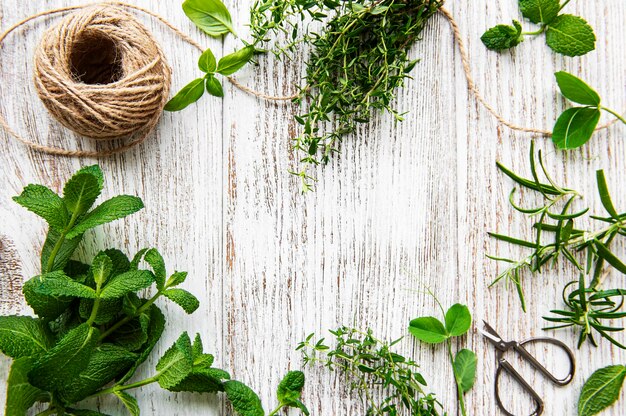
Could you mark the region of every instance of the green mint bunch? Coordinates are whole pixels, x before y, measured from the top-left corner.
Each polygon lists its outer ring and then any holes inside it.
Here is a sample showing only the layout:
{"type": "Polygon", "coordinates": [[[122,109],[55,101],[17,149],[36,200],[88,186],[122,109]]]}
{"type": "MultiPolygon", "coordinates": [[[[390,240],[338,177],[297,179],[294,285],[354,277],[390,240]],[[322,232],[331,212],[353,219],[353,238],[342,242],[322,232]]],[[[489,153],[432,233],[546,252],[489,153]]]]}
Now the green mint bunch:
{"type": "Polygon", "coordinates": [[[442,407],[433,394],[426,394],[423,389],[427,384],[425,379],[418,371],[419,366],[415,361],[398,353],[394,348],[403,338],[387,342],[376,337],[370,329],[364,331],[354,328],[344,326],[330,332],[334,339],[334,346],[327,345],[324,338],[314,341],[314,334],[310,334],[296,349],[302,352],[305,364],[319,364],[331,371],[340,372],[351,391],[356,393],[367,407],[366,415],[375,416],[396,416],[406,414],[414,416],[439,416],[442,407]]]}
{"type": "Polygon", "coordinates": [[[559,116],[553,129],[552,139],[556,146],[561,149],[572,149],[580,147],[590,140],[598,124],[602,111],[610,113],[623,123],[626,124],[626,119],[615,111],[601,105],[601,99],[597,92],[580,79],[566,72],[561,72],[555,73],[558,86],[562,95],[569,100],[579,105],[570,108],[566,110],[559,116]]]}
{"type": "Polygon", "coordinates": [[[596,228],[584,227],[578,222],[587,223],[584,219],[590,208],[576,207],[582,198],[578,192],[557,184],[546,171],[541,152],[535,157],[534,146],[531,144],[530,155],[531,178],[524,178],[498,163],[498,168],[521,187],[525,195],[532,195],[533,206],[525,206],[515,201],[516,189],[512,190],[509,199],[511,206],[517,211],[533,219],[532,228],[534,235],[532,239],[524,239],[496,233],[488,233],[495,239],[520,247],[530,252],[520,259],[508,257],[487,256],[507,266],[491,285],[503,280],[516,287],[524,312],[527,306],[522,288],[522,279],[528,275],[539,275],[543,269],[554,266],[560,258],[577,270],[578,279],[565,285],[563,291],[564,309],[555,309],[550,312],[554,315],[543,318],[554,325],[543,329],[579,328],[579,348],[587,339],[593,346],[597,345],[594,335],[598,335],[620,348],[626,348],[613,336],[624,329],[613,323],[626,317],[626,312],[620,310],[625,300],[626,288],[602,288],[605,279],[614,271],[619,275],[626,274],[626,266],[613,249],[626,235],[626,213],[618,213],[612,201],[603,170],[598,170],[596,175],[599,198],[606,212],[604,216],[588,216],[601,225],[596,228]]]}
{"type": "MultiPolygon", "coordinates": [[[[121,250],[109,249],[99,252],[89,264],[71,258],[87,230],[134,213],[144,206],[138,197],[124,195],[113,197],[92,209],[103,188],[103,176],[99,166],[89,166],[80,170],[65,184],[62,197],[43,185],[29,185],[14,200],[44,219],[50,225],[41,256],[42,273],[26,281],[23,287],[24,298],[37,316],[0,316],[0,351],[13,359],[7,382],[7,400],[5,410],[6,416],[23,416],[36,402],[47,403],[48,407],[40,415],[74,415],[97,416],[105,413],[75,408],[76,404],[87,398],[104,395],[115,395],[133,416],[139,415],[138,402],[126,391],[155,382],[164,389],[175,392],[225,393],[235,411],[244,416],[264,414],[259,398],[250,388],[230,378],[228,373],[212,366],[215,357],[204,352],[200,335],[196,335],[193,341],[185,331],[158,361],[153,376],[139,381],[130,381],[137,369],[148,357],[164,331],[166,320],[156,302],[163,297],[177,304],[187,313],[193,313],[199,306],[198,300],[190,293],[179,287],[187,277],[187,272],[167,273],[163,258],[156,249],[143,249],[130,260],[121,250]],[[141,295],[151,288],[153,294],[145,298],[141,295]]],[[[296,406],[304,380],[303,374],[297,383],[288,383],[282,389],[281,406],[296,406]]]]}
{"type": "MultiPolygon", "coordinates": [[[[184,87],[165,105],[164,110],[172,112],[182,110],[191,104],[199,100],[204,94],[205,90],[211,95],[218,97],[223,97],[223,87],[216,75],[229,76],[237,72],[251,60],[256,49],[252,46],[248,46],[222,57],[218,62],[211,49],[206,49],[201,55],[198,61],[198,67],[205,75],[192,81],[184,87]]],[[[200,29],[212,37],[220,37],[229,33],[235,34],[230,13],[220,0],[186,0],[183,4],[183,10],[190,20],[200,29]]]]}
{"type": "Polygon", "coordinates": [[[467,415],[463,395],[473,387],[476,377],[477,357],[475,353],[468,349],[461,349],[454,356],[452,350],[452,340],[467,333],[472,323],[472,317],[466,305],[454,304],[446,312],[436,298],[435,299],[444,317],[444,323],[432,316],[420,317],[411,320],[407,330],[420,341],[431,344],[446,343],[449,359],[452,367],[457,389],[457,394],[461,415],[467,415]]]}
{"type": "Polygon", "coordinates": [[[578,403],[578,416],[593,416],[605,410],[615,403],[619,398],[626,374],[626,366],[622,365],[612,365],[600,369],[594,372],[585,383],[581,392],[578,403]]]}
{"type": "Polygon", "coordinates": [[[583,18],[569,14],[560,14],[561,10],[571,1],[567,0],[560,4],[560,0],[519,0],[520,11],[524,17],[533,23],[541,26],[538,30],[530,32],[524,32],[519,21],[513,20],[513,26],[501,24],[488,30],[481,36],[481,40],[488,49],[495,50],[504,50],[512,48],[520,44],[526,36],[535,36],[545,33],[545,42],[553,51],[570,57],[583,55],[595,49],[596,37],[593,30],[583,18]]]}

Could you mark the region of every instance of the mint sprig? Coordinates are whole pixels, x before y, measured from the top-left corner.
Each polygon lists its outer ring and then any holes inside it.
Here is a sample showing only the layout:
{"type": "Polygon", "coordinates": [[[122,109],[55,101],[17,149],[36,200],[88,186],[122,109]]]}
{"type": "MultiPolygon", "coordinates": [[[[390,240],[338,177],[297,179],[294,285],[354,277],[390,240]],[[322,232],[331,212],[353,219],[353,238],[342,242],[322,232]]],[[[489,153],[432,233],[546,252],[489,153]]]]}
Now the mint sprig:
{"type": "Polygon", "coordinates": [[[615,116],[615,117],[626,125],[626,120],[615,111],[601,105],[601,99],[597,92],[583,81],[573,75],[566,72],[561,71],[554,74],[561,94],[572,102],[582,105],[569,108],[562,113],[558,118],[553,128],[552,139],[556,146],[561,149],[573,149],[581,146],[589,141],[595,130],[603,110],[615,116]]]}
{"type": "Polygon", "coordinates": [[[486,31],[480,38],[488,49],[495,50],[502,50],[509,49],[518,45],[523,41],[525,36],[536,36],[545,33],[546,44],[555,52],[571,57],[584,55],[595,49],[596,37],[592,28],[583,18],[569,14],[558,14],[571,0],[564,1],[561,5],[559,0],[519,0],[520,11],[524,17],[533,23],[540,25],[539,30],[524,32],[519,22],[514,21],[514,26],[498,25],[486,31]]]}
{"type": "Polygon", "coordinates": [[[578,416],[590,416],[598,414],[612,405],[618,400],[626,375],[626,366],[622,365],[611,365],[595,371],[584,384],[578,402],[578,416]]]}
{"type": "MultiPolygon", "coordinates": [[[[200,336],[196,335],[194,342],[185,331],[158,361],[153,375],[143,380],[129,382],[138,368],[148,357],[164,332],[166,320],[157,304],[165,298],[179,305],[187,313],[192,313],[200,306],[196,297],[178,286],[185,282],[188,273],[175,271],[169,277],[164,259],[156,249],[142,249],[130,260],[120,250],[110,249],[99,252],[89,264],[71,258],[87,230],[133,213],[144,207],[140,198],[133,196],[116,196],[93,208],[102,191],[104,182],[99,166],[89,166],[78,171],[65,185],[62,197],[42,185],[30,185],[14,200],[44,219],[49,225],[48,235],[41,254],[42,273],[28,280],[23,287],[24,298],[38,316],[0,316],[0,352],[14,359],[7,382],[7,400],[5,411],[6,416],[24,416],[37,401],[49,404],[43,415],[101,416],[105,413],[73,408],[78,403],[95,396],[114,395],[122,402],[131,416],[139,415],[139,402],[127,391],[153,383],[173,392],[226,393],[237,413],[243,416],[264,414],[258,396],[249,387],[231,379],[226,371],[213,367],[214,356],[204,352],[200,336]],[[153,295],[144,299],[139,294],[152,288],[153,295]]],[[[281,407],[298,407],[308,414],[299,399],[305,376],[301,373],[296,382],[282,383],[278,393],[281,407]]]]}

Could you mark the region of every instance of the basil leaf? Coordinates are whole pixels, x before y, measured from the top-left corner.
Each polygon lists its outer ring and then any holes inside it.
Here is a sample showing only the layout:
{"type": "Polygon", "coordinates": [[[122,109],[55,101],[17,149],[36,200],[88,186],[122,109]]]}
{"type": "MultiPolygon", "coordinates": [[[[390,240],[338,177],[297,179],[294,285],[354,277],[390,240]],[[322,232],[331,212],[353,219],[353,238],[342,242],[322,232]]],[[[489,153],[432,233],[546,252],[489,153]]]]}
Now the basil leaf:
{"type": "Polygon", "coordinates": [[[592,416],[602,411],[610,406],[618,399],[626,374],[626,367],[622,365],[613,365],[595,371],[584,384],[578,402],[578,416],[592,416]]]}
{"type": "Polygon", "coordinates": [[[563,14],[555,18],[546,28],[546,42],[548,46],[556,52],[568,56],[581,56],[595,49],[595,44],[596,38],[592,27],[588,25],[585,20],[577,16],[567,14],[563,14]]]}
{"type": "Polygon", "coordinates": [[[421,341],[435,344],[440,343],[449,338],[449,336],[443,324],[437,319],[433,317],[420,317],[410,321],[409,330],[410,333],[421,341]]]}
{"type": "Polygon", "coordinates": [[[216,59],[210,48],[209,48],[204,51],[200,57],[198,62],[198,66],[200,70],[206,73],[212,73],[216,70],[217,66],[216,59]]]}
{"type": "Polygon", "coordinates": [[[592,106],[599,106],[601,101],[599,94],[583,81],[573,75],[563,71],[560,71],[555,73],[556,80],[562,95],[571,101],[580,104],[592,106]]]}
{"type": "Polygon", "coordinates": [[[226,76],[230,75],[236,72],[244,66],[252,57],[255,50],[253,46],[247,46],[235,52],[225,56],[220,59],[218,64],[217,71],[220,74],[226,76]]]}
{"type": "Polygon", "coordinates": [[[223,97],[224,95],[222,84],[220,82],[217,78],[211,75],[206,78],[206,89],[208,93],[214,96],[219,97],[223,97]]]}
{"type": "Polygon", "coordinates": [[[537,24],[542,23],[547,24],[554,20],[560,10],[559,0],[519,0],[519,6],[523,16],[532,22],[537,24]]]}
{"type": "Polygon", "coordinates": [[[597,108],[581,107],[574,107],[564,111],[557,120],[553,129],[552,139],[556,146],[561,149],[573,149],[581,146],[587,142],[591,137],[598,123],[601,113],[597,108]]]}
{"type": "Polygon", "coordinates": [[[488,30],[481,36],[481,40],[485,46],[489,49],[498,51],[508,49],[516,46],[522,42],[524,38],[522,34],[522,28],[519,22],[514,20],[513,22],[513,26],[501,24],[494,27],[488,30]]]}
{"type": "Polygon", "coordinates": [[[467,392],[473,387],[476,377],[477,356],[473,351],[466,349],[461,349],[457,354],[454,360],[453,367],[460,388],[463,393],[467,392]]]}
{"type": "Polygon", "coordinates": [[[472,319],[471,315],[467,306],[463,305],[457,303],[450,307],[445,316],[445,327],[450,336],[459,336],[465,334],[469,329],[471,325],[472,319]]]}
{"type": "Polygon", "coordinates": [[[231,16],[225,5],[219,0],[186,0],[182,6],[184,12],[191,21],[200,29],[209,35],[214,37],[218,37],[229,32],[234,33],[231,16]]]}
{"type": "Polygon", "coordinates": [[[176,111],[180,111],[201,98],[204,92],[204,78],[198,78],[188,84],[184,87],[171,99],[167,103],[164,107],[164,110],[172,112],[176,111]]]}

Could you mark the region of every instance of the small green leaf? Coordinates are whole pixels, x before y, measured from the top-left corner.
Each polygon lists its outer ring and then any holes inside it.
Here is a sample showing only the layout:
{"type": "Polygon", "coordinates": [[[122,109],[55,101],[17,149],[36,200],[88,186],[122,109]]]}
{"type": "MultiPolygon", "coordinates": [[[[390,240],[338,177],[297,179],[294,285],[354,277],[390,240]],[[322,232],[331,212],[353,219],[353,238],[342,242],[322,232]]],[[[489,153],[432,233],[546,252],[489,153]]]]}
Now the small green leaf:
{"type": "Polygon", "coordinates": [[[95,283],[101,286],[105,283],[111,274],[113,267],[112,261],[105,252],[99,252],[94,259],[91,266],[90,271],[95,283]]]}
{"type": "Polygon", "coordinates": [[[44,354],[53,344],[53,336],[48,326],[41,320],[26,316],[0,316],[0,351],[11,358],[17,359],[23,357],[32,357],[36,358],[44,354]]]}
{"type": "Polygon", "coordinates": [[[584,384],[578,402],[578,416],[591,416],[599,413],[613,404],[619,397],[626,373],[626,367],[622,365],[612,365],[595,371],[584,384]]]}
{"type": "Polygon", "coordinates": [[[235,33],[232,24],[231,16],[225,5],[219,0],[186,0],[182,6],[183,10],[189,19],[200,29],[212,37],[218,37],[229,32],[235,33]]]}
{"type": "Polygon", "coordinates": [[[414,336],[423,342],[436,344],[445,341],[449,336],[443,324],[437,319],[433,317],[420,317],[410,321],[409,332],[414,336]]]}
{"type": "Polygon", "coordinates": [[[170,277],[167,282],[167,286],[170,287],[176,286],[182,283],[186,280],[188,273],[186,272],[174,272],[170,277]]]}
{"type": "Polygon", "coordinates": [[[595,49],[595,44],[596,38],[592,28],[588,25],[586,21],[580,17],[567,14],[563,14],[556,17],[546,28],[546,42],[548,46],[556,52],[568,56],[581,56],[595,49]]]}
{"type": "Polygon", "coordinates": [[[594,244],[598,253],[598,256],[605,260],[612,266],[619,271],[624,274],[626,274],[626,265],[614,254],[601,242],[595,239],[594,244]]]}
{"type": "Polygon", "coordinates": [[[49,394],[33,386],[29,383],[27,375],[34,365],[35,359],[30,357],[21,357],[12,362],[6,385],[6,397],[5,416],[23,416],[27,414],[27,410],[31,407],[38,401],[49,401],[49,394]]]}
{"type": "Polygon", "coordinates": [[[79,298],[92,299],[96,298],[96,294],[95,290],[88,286],[73,280],[60,271],[58,271],[39,276],[38,275],[37,285],[33,286],[32,290],[38,294],[57,298],[62,297],[75,297],[79,298]]]}
{"type": "Polygon", "coordinates": [[[19,196],[13,197],[14,201],[21,205],[42,218],[55,230],[61,232],[65,229],[69,221],[69,214],[62,199],[50,189],[41,185],[27,185],[19,196]]]}
{"type": "Polygon", "coordinates": [[[247,386],[239,381],[232,380],[224,383],[224,387],[226,394],[234,409],[240,416],[264,416],[265,413],[258,395],[251,389],[247,386]]]}
{"type": "MultiPolygon", "coordinates": [[[[22,290],[26,301],[29,305],[39,317],[49,319],[55,319],[63,313],[68,308],[72,301],[72,297],[43,295],[37,291],[42,281],[42,276],[35,276],[24,283],[22,290]]],[[[59,271],[54,273],[63,273],[59,271]]]]}
{"type": "Polygon", "coordinates": [[[149,311],[150,317],[148,329],[148,336],[146,341],[139,352],[139,356],[135,362],[126,373],[119,381],[120,384],[125,382],[133,376],[138,366],[144,362],[148,357],[162,334],[165,326],[165,318],[163,314],[157,306],[153,304],[150,307],[149,311]]]}
{"type": "Polygon", "coordinates": [[[560,71],[555,73],[556,80],[562,95],[571,101],[579,104],[593,106],[599,106],[601,101],[601,100],[597,92],[591,88],[588,84],[573,75],[563,71],[560,71]]]}
{"type": "Polygon", "coordinates": [[[120,219],[136,212],[144,207],[142,200],[138,197],[125,195],[119,195],[104,202],[90,212],[75,226],[68,232],[66,238],[71,239],[82,234],[89,229],[120,219]]]}
{"type": "Polygon", "coordinates": [[[485,46],[489,49],[498,51],[508,49],[517,46],[523,41],[522,28],[518,21],[513,20],[513,26],[501,24],[494,27],[488,30],[481,36],[481,40],[485,46]]]}
{"type": "Polygon", "coordinates": [[[130,271],[111,278],[102,291],[101,296],[102,299],[115,299],[124,297],[127,293],[135,292],[148,287],[154,282],[154,275],[150,272],[146,270],[138,270],[136,271],[130,271]]]}
{"type": "Polygon", "coordinates": [[[240,69],[252,58],[254,51],[254,46],[247,46],[239,50],[223,57],[219,61],[217,69],[218,73],[225,76],[231,75],[236,72],[240,69]]]}
{"type": "Polygon", "coordinates": [[[472,319],[471,315],[467,306],[459,304],[454,304],[446,313],[445,317],[446,331],[452,336],[459,336],[465,334],[469,329],[471,325],[472,319]]]}
{"type": "Polygon", "coordinates": [[[150,317],[148,313],[143,313],[120,327],[107,338],[110,341],[130,351],[135,351],[140,349],[145,344],[148,339],[148,334],[150,322],[150,317]]]}
{"type": "Polygon", "coordinates": [[[192,372],[193,368],[192,348],[191,341],[187,333],[183,332],[177,341],[166,351],[157,364],[156,369],[159,373],[158,378],[159,385],[164,389],[168,389],[176,385],[184,379],[192,372]]]}
{"type": "Polygon", "coordinates": [[[137,270],[139,264],[148,250],[147,248],[143,248],[133,256],[133,258],[130,263],[129,268],[129,270],[137,270]]]}
{"type": "Polygon", "coordinates": [[[89,210],[101,192],[102,188],[102,172],[98,166],[94,165],[79,170],[65,185],[63,192],[63,200],[68,210],[75,215],[81,215],[89,210]]]}
{"type": "Polygon", "coordinates": [[[61,233],[50,227],[41,254],[41,265],[42,273],[46,273],[64,269],[76,249],[81,241],[82,236],[76,237],[72,239],[68,239],[64,238],[60,244],[60,248],[56,251],[56,255],[50,268],[48,264],[51,255],[57,246],[61,237],[61,233]]]}
{"type": "Polygon", "coordinates": [[[214,96],[219,97],[223,97],[224,95],[222,84],[220,82],[215,76],[207,76],[206,79],[206,89],[208,93],[214,96]]]}
{"type": "Polygon", "coordinates": [[[554,20],[560,10],[559,0],[519,0],[519,4],[520,10],[525,18],[536,24],[542,23],[547,24],[554,20]]]}
{"type": "Polygon", "coordinates": [[[201,55],[198,62],[198,66],[200,70],[206,73],[211,74],[216,70],[217,66],[217,62],[215,57],[213,53],[210,48],[207,48],[201,55]]]}
{"type": "Polygon", "coordinates": [[[462,392],[464,393],[470,390],[473,386],[476,378],[477,356],[473,351],[466,349],[461,349],[457,354],[454,360],[454,364],[453,365],[455,374],[462,392]]]}
{"type": "Polygon", "coordinates": [[[194,312],[199,306],[199,302],[197,298],[186,290],[177,288],[173,289],[169,289],[162,293],[164,296],[181,306],[186,313],[190,314],[194,312]]]}
{"type": "Polygon", "coordinates": [[[136,398],[125,392],[116,390],[114,393],[124,405],[130,414],[132,416],[140,416],[140,409],[136,398]]]}
{"type": "Polygon", "coordinates": [[[600,110],[595,108],[583,107],[573,107],[564,111],[558,119],[553,129],[552,139],[556,146],[561,149],[573,149],[584,145],[591,137],[597,125],[601,115],[600,110]]]}
{"type": "Polygon", "coordinates": [[[617,220],[620,220],[619,214],[617,212],[613,204],[608,188],[603,170],[598,170],[596,173],[597,184],[602,204],[611,217],[617,220]]]}
{"type": "MultiPolygon", "coordinates": [[[[92,322],[97,325],[103,325],[109,323],[118,316],[123,306],[123,302],[122,299],[101,299],[95,318],[92,322]]],[[[94,304],[94,299],[86,299],[84,298],[80,300],[79,307],[79,316],[85,320],[89,319],[93,310],[94,304]]]]}
{"type": "Polygon", "coordinates": [[[98,341],[99,333],[98,329],[89,326],[88,324],[84,323],[71,330],[52,348],[45,354],[37,360],[33,368],[28,375],[29,380],[32,385],[47,391],[54,391],[64,386],[67,382],[78,374],[88,365],[92,352],[98,341]]]}
{"type": "Polygon", "coordinates": [[[290,406],[295,403],[300,399],[305,381],[305,377],[303,371],[289,371],[281,381],[277,388],[277,398],[281,404],[290,406]]]}
{"type": "Polygon", "coordinates": [[[154,273],[156,284],[158,289],[162,289],[164,286],[167,273],[164,260],[162,256],[157,249],[153,248],[145,252],[144,259],[152,268],[154,273]]]}
{"type": "Polygon", "coordinates": [[[199,100],[204,93],[204,78],[199,78],[194,80],[181,89],[172,99],[170,99],[164,107],[164,110],[172,112],[182,110],[191,104],[199,100]]]}

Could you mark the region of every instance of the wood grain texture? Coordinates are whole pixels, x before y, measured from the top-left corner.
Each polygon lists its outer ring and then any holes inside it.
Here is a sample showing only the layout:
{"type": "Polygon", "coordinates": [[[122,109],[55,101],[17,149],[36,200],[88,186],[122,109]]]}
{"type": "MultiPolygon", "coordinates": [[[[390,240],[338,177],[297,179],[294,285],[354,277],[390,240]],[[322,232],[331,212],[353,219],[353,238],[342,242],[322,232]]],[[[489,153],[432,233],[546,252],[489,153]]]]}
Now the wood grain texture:
{"type": "MultiPolygon", "coordinates": [[[[560,288],[576,276],[570,268],[559,268],[525,280],[524,289],[529,296],[528,313],[521,313],[515,292],[500,286],[486,288],[499,270],[484,254],[509,252],[509,247],[488,239],[487,230],[529,236],[530,222],[512,211],[505,200],[513,184],[496,171],[495,160],[526,174],[530,136],[502,128],[468,93],[458,53],[444,17],[436,15],[410,53],[421,60],[407,85],[398,92],[397,109],[410,112],[401,124],[382,114],[343,143],[341,156],[317,170],[317,192],[301,196],[298,181],[288,173],[299,157],[290,150],[290,139],[299,131],[291,116],[299,111],[292,104],[264,102],[225,84],[225,99],[208,98],[182,112],[164,115],[154,136],[136,150],[104,160],[74,160],[33,153],[4,134],[0,162],[3,184],[0,190],[1,313],[30,313],[19,297],[20,281],[38,273],[37,253],[44,239],[44,225],[9,199],[29,183],[46,183],[59,192],[63,182],[81,165],[100,162],[106,176],[105,196],[123,193],[140,195],[147,207],[140,213],[88,234],[80,254],[88,257],[103,247],[118,246],[131,253],[144,246],[158,246],[170,267],[191,272],[186,286],[201,299],[201,308],[190,318],[177,308],[163,302],[169,325],[153,356],[161,354],[183,329],[200,332],[221,366],[258,391],[266,408],[274,407],[275,387],[285,371],[302,365],[294,346],[308,334],[347,324],[373,328],[381,337],[397,338],[405,334],[408,321],[415,316],[436,313],[434,302],[422,290],[430,286],[446,306],[458,302],[468,303],[478,323],[482,318],[497,326],[504,336],[524,338],[542,333],[542,315],[560,304],[560,288]]],[[[461,0],[447,5],[457,19],[470,53],[472,69],[479,88],[505,117],[519,124],[548,128],[566,104],[555,92],[552,72],[563,69],[583,77],[596,87],[608,107],[626,109],[626,59],[622,45],[626,35],[626,2],[571,2],[566,11],[584,16],[597,31],[597,51],[576,59],[555,56],[539,38],[529,39],[513,52],[499,54],[487,51],[478,39],[486,27],[520,17],[516,1],[461,0]]],[[[75,137],[50,120],[34,91],[30,78],[32,55],[41,34],[55,19],[45,19],[13,34],[0,49],[0,110],[19,131],[44,142],[76,147],[75,137]]],[[[556,178],[581,191],[596,213],[602,209],[595,191],[595,169],[605,168],[617,207],[626,207],[625,127],[617,126],[597,134],[581,151],[558,153],[547,139],[537,139],[556,178]]],[[[574,415],[577,396],[584,379],[600,366],[626,362],[626,354],[603,341],[597,349],[586,344],[575,353],[579,364],[573,384],[559,389],[528,369],[523,372],[546,400],[546,415],[574,415]]],[[[342,378],[318,368],[308,369],[304,401],[315,415],[363,415],[361,403],[344,388],[342,378]]],[[[222,401],[197,395],[167,393],[148,386],[137,394],[144,415],[217,415],[229,411],[222,401]]],[[[498,415],[493,396],[494,352],[475,327],[457,346],[473,348],[480,357],[477,385],[466,397],[471,415],[498,415]]],[[[280,95],[291,93],[301,74],[305,52],[287,65],[269,57],[238,75],[240,82],[264,92],[280,95]]],[[[407,337],[399,346],[422,364],[422,372],[450,414],[456,414],[452,375],[443,349],[419,345],[407,337]]],[[[196,52],[158,22],[142,17],[164,48],[173,69],[174,91],[196,75],[196,52]]],[[[236,39],[228,36],[223,42],[205,37],[184,17],[178,1],[136,1],[131,2],[152,9],[221,55],[239,46],[236,39]]],[[[76,0],[23,1],[1,0],[0,29],[47,8],[78,4],[76,0]]],[[[250,0],[227,1],[240,35],[246,35],[250,0]]],[[[509,388],[513,410],[522,413],[529,403],[513,386],[509,388]]],[[[106,399],[107,414],[125,414],[117,402],[106,399]]],[[[565,330],[556,336],[574,348],[576,335],[565,330]]],[[[544,350],[546,360],[557,367],[563,358],[544,350]]],[[[605,414],[626,414],[626,399],[605,414]]],[[[0,360],[0,384],[5,382],[9,361],[0,360]]],[[[142,367],[141,375],[151,374],[154,358],[142,367]]],[[[608,278],[618,287],[622,276],[608,278]]],[[[625,257],[625,246],[617,249],[625,257]]]]}

